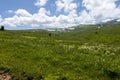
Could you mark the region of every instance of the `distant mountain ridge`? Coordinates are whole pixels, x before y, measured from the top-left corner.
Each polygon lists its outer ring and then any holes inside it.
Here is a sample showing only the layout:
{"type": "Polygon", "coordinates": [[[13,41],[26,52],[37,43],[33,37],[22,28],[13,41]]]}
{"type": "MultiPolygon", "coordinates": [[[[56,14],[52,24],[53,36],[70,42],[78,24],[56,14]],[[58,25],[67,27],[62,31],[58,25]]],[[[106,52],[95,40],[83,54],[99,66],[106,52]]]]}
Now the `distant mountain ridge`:
{"type": "Polygon", "coordinates": [[[97,24],[79,24],[79,25],[66,28],[46,28],[47,31],[56,32],[68,32],[72,30],[78,29],[84,27],[92,27],[93,26],[98,27],[102,27],[115,26],[120,26],[120,21],[116,20],[118,19],[113,19],[115,20],[112,20],[105,22],[97,24]]]}
{"type": "Polygon", "coordinates": [[[106,26],[119,26],[120,25],[120,21],[119,21],[115,19],[115,20],[108,21],[102,25],[106,26]]]}

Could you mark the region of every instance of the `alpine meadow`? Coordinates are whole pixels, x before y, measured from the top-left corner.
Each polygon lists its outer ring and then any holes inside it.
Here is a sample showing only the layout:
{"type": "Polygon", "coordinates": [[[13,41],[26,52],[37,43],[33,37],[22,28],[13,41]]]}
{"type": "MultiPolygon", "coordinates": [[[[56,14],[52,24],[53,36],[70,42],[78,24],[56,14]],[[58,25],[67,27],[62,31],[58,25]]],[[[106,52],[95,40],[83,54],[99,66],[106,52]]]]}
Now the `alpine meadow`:
{"type": "Polygon", "coordinates": [[[0,27],[1,25],[0,32],[0,80],[120,80],[120,0],[29,0],[10,0],[12,1],[4,0],[5,1],[0,0],[0,27]]]}

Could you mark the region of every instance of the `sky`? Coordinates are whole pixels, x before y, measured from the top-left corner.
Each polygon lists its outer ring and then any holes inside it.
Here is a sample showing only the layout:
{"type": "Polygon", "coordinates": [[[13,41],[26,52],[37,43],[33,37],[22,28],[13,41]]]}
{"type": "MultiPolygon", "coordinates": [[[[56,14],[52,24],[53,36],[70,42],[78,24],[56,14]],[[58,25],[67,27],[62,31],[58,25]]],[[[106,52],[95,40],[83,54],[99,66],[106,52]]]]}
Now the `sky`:
{"type": "Polygon", "coordinates": [[[3,25],[4,25],[6,29],[36,29],[55,28],[65,28],[78,25],[81,24],[94,24],[104,22],[111,20],[116,19],[120,20],[120,0],[0,0],[0,26],[3,25]]]}

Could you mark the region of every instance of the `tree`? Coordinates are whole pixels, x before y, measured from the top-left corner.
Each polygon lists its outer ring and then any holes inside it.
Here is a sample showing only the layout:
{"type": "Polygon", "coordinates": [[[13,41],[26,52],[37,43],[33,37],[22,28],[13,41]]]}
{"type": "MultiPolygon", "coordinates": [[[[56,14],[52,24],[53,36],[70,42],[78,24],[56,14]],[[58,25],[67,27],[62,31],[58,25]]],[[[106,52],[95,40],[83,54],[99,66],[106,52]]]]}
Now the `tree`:
{"type": "Polygon", "coordinates": [[[53,34],[49,33],[49,37],[51,37],[51,35],[53,34]]]}
{"type": "Polygon", "coordinates": [[[1,26],[1,30],[4,31],[4,26],[1,26]]]}

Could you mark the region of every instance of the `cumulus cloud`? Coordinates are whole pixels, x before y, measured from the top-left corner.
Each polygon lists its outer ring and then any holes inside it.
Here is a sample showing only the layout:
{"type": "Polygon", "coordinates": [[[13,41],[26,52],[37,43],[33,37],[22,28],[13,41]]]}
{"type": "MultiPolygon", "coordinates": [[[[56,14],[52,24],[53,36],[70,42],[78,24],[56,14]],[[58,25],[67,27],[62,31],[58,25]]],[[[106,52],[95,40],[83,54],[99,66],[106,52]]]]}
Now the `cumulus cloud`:
{"type": "Polygon", "coordinates": [[[79,16],[78,20],[80,20],[81,24],[88,24],[92,23],[93,25],[94,21],[94,17],[93,19],[86,10],[82,10],[84,11],[80,12],[80,16],[79,16]]]}
{"type": "Polygon", "coordinates": [[[57,11],[61,11],[63,8],[64,12],[69,12],[77,8],[77,3],[74,3],[73,0],[58,0],[56,1],[57,11]]]}
{"type": "Polygon", "coordinates": [[[17,9],[19,10],[15,11],[15,14],[19,16],[28,17],[32,16],[29,12],[24,9],[17,9]]]}
{"type": "Polygon", "coordinates": [[[48,11],[44,8],[40,8],[38,12],[38,13],[31,14],[27,11],[23,9],[19,9],[13,13],[15,13],[15,16],[7,18],[3,18],[5,19],[0,23],[2,25],[14,27],[19,26],[29,26],[34,27],[32,26],[36,27],[41,26],[45,26],[45,24],[47,24],[55,20],[52,19],[54,18],[47,16],[49,15],[49,11],[48,11]]]}
{"type": "Polygon", "coordinates": [[[116,6],[116,3],[114,3],[118,0],[83,0],[83,6],[89,11],[88,14],[93,18],[96,20],[101,21],[105,19],[111,18],[115,19],[113,18],[117,18],[120,17],[120,8],[116,6]]]}
{"type": "Polygon", "coordinates": [[[1,24],[7,26],[15,27],[18,26],[28,25],[31,24],[31,18],[29,17],[24,17],[15,15],[15,16],[9,18],[5,18],[1,24]]]}
{"type": "Polygon", "coordinates": [[[42,6],[46,5],[46,4],[48,0],[38,0],[35,4],[35,6],[41,7],[42,6]]]}
{"type": "Polygon", "coordinates": [[[30,24],[32,19],[31,20],[32,15],[24,9],[19,9],[13,13],[15,13],[16,14],[12,17],[4,18],[2,22],[0,24],[7,26],[15,27],[21,25],[26,25],[30,24]]]}
{"type": "Polygon", "coordinates": [[[94,24],[100,22],[104,22],[108,20],[115,19],[117,18],[120,19],[120,7],[115,4],[117,3],[114,3],[118,0],[83,0],[82,2],[82,6],[86,8],[79,12],[77,11],[78,7],[78,3],[76,3],[72,0],[56,0],[55,5],[56,3],[56,11],[57,11],[61,14],[57,15],[50,16],[51,12],[44,7],[43,7],[47,2],[47,0],[39,0],[34,4],[37,6],[39,6],[39,9],[37,13],[32,13],[34,14],[29,13],[27,10],[23,9],[19,9],[13,12],[15,16],[2,19],[1,15],[0,18],[1,25],[2,25],[14,27],[19,26],[27,26],[43,28],[54,27],[62,28],[74,26],[80,24],[94,24]],[[61,12],[63,9],[64,13],[62,15],[61,12]]]}

